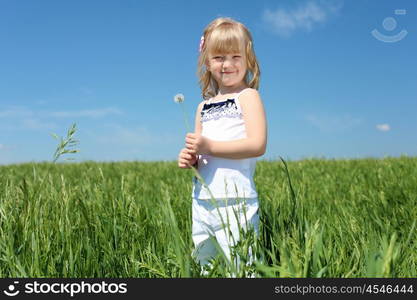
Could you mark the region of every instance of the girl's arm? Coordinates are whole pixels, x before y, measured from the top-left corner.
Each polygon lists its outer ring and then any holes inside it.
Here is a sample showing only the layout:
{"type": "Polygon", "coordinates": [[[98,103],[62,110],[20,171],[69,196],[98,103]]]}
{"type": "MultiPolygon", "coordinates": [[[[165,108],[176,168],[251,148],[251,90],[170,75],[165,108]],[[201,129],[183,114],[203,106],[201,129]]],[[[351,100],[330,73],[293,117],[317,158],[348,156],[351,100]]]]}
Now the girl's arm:
{"type": "Polygon", "coordinates": [[[187,135],[187,148],[200,154],[207,154],[218,157],[233,159],[240,159],[261,156],[265,153],[267,140],[267,128],[265,112],[259,93],[255,89],[251,89],[240,95],[239,99],[245,123],[247,138],[231,141],[214,141],[201,136],[199,133],[191,134],[187,135]]]}
{"type": "Polygon", "coordinates": [[[195,120],[195,128],[194,132],[199,135],[201,135],[202,130],[201,119],[201,114],[202,108],[204,104],[204,101],[202,101],[198,106],[196,111],[195,120]]]}

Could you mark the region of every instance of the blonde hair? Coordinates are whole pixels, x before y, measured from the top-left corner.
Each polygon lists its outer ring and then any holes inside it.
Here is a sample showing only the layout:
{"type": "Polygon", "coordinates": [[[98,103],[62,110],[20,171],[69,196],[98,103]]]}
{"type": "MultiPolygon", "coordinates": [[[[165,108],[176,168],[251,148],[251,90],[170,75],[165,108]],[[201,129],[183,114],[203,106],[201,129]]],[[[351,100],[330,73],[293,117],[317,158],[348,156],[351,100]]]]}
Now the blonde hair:
{"type": "Polygon", "coordinates": [[[211,74],[207,69],[206,65],[209,57],[209,53],[224,53],[226,54],[240,52],[242,44],[245,52],[247,67],[247,72],[244,80],[248,87],[258,89],[260,76],[260,71],[253,47],[252,37],[248,29],[241,23],[229,18],[220,17],[214,20],[205,29],[203,35],[204,39],[198,61],[198,76],[203,98],[206,99],[213,97],[218,93],[218,87],[217,82],[213,79],[211,74]]]}

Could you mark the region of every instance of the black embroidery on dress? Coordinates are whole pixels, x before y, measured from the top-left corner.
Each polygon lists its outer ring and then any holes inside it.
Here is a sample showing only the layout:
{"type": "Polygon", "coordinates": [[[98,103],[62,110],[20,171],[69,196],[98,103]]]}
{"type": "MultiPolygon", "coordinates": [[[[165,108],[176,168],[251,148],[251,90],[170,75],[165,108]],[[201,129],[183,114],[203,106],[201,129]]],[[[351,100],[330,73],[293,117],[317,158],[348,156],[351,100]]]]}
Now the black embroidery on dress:
{"type": "Polygon", "coordinates": [[[232,118],[241,117],[241,114],[242,115],[237,106],[234,99],[228,99],[225,101],[214,103],[206,104],[205,103],[201,112],[201,122],[204,122],[210,120],[216,120],[223,117],[232,118]]]}

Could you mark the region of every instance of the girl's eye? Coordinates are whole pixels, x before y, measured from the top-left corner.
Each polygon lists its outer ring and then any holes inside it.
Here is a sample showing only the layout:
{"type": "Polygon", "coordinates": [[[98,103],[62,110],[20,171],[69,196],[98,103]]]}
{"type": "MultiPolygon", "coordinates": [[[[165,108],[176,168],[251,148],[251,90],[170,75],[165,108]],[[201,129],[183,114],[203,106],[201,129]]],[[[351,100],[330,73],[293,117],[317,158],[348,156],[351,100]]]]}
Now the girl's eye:
{"type": "Polygon", "coordinates": [[[223,62],[223,60],[224,60],[222,56],[217,56],[213,57],[213,60],[217,62],[223,62]]]}
{"type": "Polygon", "coordinates": [[[232,57],[235,59],[237,59],[241,57],[242,56],[237,55],[232,57]]]}

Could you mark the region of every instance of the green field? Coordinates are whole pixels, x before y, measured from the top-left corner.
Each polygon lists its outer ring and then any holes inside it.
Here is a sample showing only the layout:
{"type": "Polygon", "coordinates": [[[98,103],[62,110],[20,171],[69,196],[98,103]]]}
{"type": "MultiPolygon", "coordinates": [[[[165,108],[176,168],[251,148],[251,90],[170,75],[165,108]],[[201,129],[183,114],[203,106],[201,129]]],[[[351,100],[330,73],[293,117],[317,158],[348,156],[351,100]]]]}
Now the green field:
{"type": "MultiPolygon", "coordinates": [[[[191,206],[192,170],[179,169],[174,162],[128,162],[106,163],[84,162],[68,164],[36,163],[0,166],[0,277],[200,277],[200,270],[191,257],[191,206]]],[[[255,177],[261,208],[260,238],[256,241],[250,236],[237,246],[236,252],[243,256],[250,244],[260,259],[253,265],[234,270],[239,277],[254,271],[258,277],[417,277],[417,158],[403,156],[398,158],[343,160],[313,159],[287,162],[289,174],[282,161],[258,161],[255,177]]],[[[208,276],[219,277],[229,276],[235,266],[227,264],[221,257],[214,261],[214,268],[208,276]]]]}

